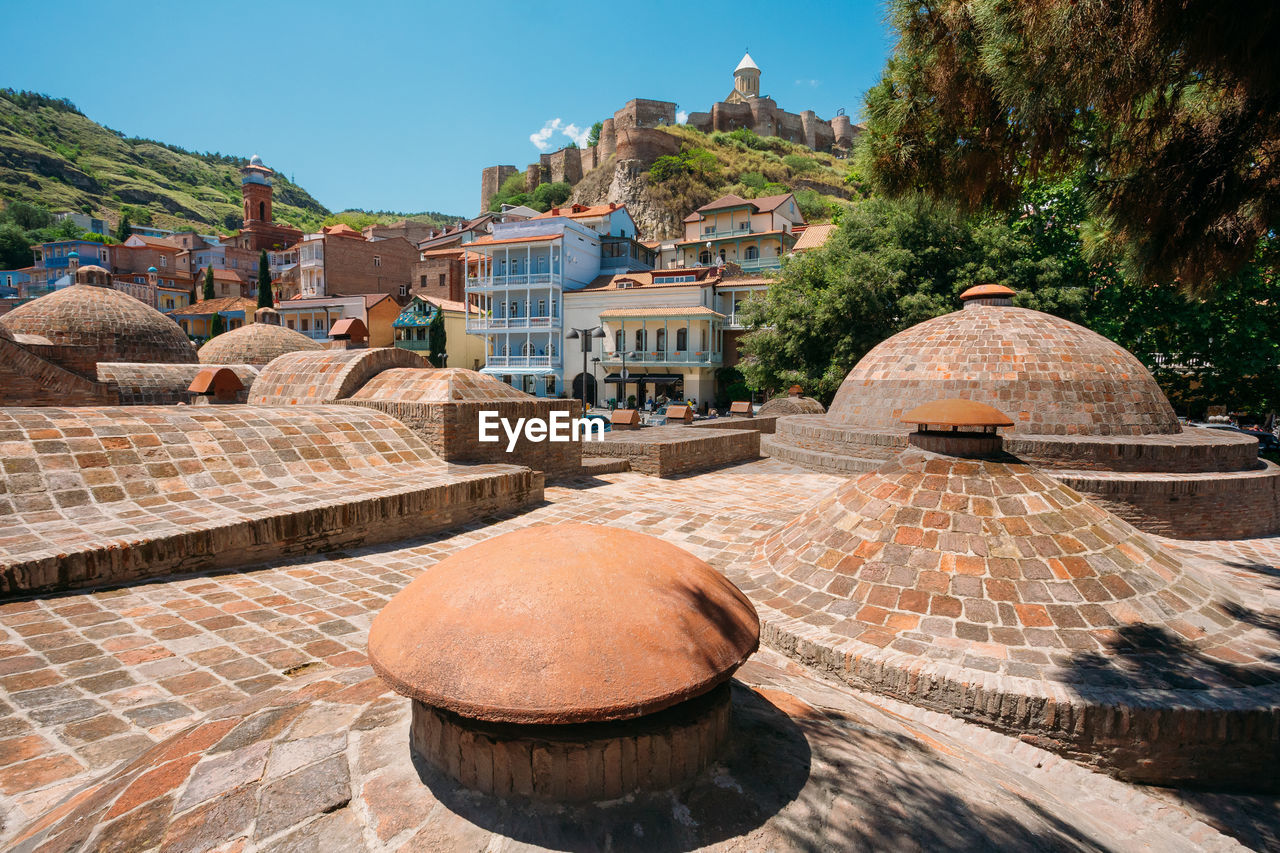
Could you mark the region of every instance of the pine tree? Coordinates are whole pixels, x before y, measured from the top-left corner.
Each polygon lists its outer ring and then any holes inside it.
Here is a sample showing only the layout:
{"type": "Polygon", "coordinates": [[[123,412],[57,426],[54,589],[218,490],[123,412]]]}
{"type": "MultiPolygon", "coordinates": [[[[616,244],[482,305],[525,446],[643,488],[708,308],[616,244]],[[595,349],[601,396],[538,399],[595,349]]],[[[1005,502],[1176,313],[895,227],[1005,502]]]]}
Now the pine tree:
{"type": "Polygon", "coordinates": [[[258,279],[258,299],[257,304],[259,308],[274,308],[274,299],[267,252],[264,250],[260,252],[258,279]]]}
{"type": "Polygon", "coordinates": [[[436,367],[442,367],[444,363],[447,341],[443,313],[438,307],[428,327],[429,361],[436,367]]]}
{"type": "Polygon", "coordinates": [[[203,299],[208,300],[215,298],[214,279],[212,265],[206,268],[203,292],[203,299]]]}
{"type": "Polygon", "coordinates": [[[116,239],[121,242],[126,240],[134,233],[129,215],[126,213],[121,216],[115,235],[116,239]]]}
{"type": "Polygon", "coordinates": [[[867,131],[860,140],[859,167],[884,192],[900,196],[923,192],[954,199],[969,209],[1014,210],[1026,181],[1046,182],[1082,173],[1091,215],[1111,244],[1124,251],[1128,271],[1154,284],[1179,279],[1188,290],[1212,286],[1252,262],[1258,242],[1272,233],[1280,210],[1280,53],[1280,4],[1258,0],[1155,0],[1124,3],[1065,0],[974,0],[942,3],[890,0],[889,17],[901,36],[882,79],[866,96],[867,131]]]}
{"type": "Polygon", "coordinates": [[[220,314],[216,312],[212,314],[209,325],[209,335],[210,339],[224,333],[224,327],[223,320],[220,314]]]}

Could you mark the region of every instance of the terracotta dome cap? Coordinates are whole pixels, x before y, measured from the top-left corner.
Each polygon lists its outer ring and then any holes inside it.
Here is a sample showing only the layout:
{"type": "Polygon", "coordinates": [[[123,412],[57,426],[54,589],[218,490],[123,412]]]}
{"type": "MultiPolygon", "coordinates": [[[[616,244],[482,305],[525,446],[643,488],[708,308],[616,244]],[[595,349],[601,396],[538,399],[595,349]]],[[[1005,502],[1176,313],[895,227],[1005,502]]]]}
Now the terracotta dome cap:
{"type": "Polygon", "coordinates": [[[469,718],[506,723],[565,724],[627,719],[653,713],[704,693],[727,679],[759,646],[759,619],[748,598],[706,562],[653,536],[588,523],[536,526],[498,536],[450,556],[431,567],[394,597],[372,622],[368,655],[374,670],[400,694],[469,718]]]}
{"type": "Polygon", "coordinates": [[[913,424],[962,427],[966,426],[981,427],[1009,427],[1014,425],[1012,419],[992,406],[966,399],[952,398],[934,401],[917,406],[902,415],[901,422],[913,424]]]}
{"type": "Polygon", "coordinates": [[[109,275],[109,271],[104,267],[97,265],[86,265],[78,268],[79,273],[99,273],[109,275]]]}
{"type": "Polygon", "coordinates": [[[1016,291],[1006,286],[997,284],[984,284],[968,288],[959,296],[962,301],[978,298],[1006,297],[1011,298],[1016,295],[1016,291]]]}

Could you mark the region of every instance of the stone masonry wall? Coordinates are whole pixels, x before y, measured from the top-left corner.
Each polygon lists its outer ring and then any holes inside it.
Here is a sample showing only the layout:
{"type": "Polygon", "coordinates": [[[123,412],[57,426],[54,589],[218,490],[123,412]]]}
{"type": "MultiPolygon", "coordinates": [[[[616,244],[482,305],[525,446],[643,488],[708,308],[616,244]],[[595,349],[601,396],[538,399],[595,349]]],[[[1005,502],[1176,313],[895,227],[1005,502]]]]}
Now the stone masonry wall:
{"type": "MultiPolygon", "coordinates": [[[[6,338],[0,336],[0,406],[64,406],[109,405],[115,402],[116,398],[109,388],[41,358],[6,338]]],[[[71,346],[60,349],[76,349],[71,346]]]]}
{"type": "Polygon", "coordinates": [[[651,476],[665,477],[759,458],[761,433],[755,430],[700,430],[681,425],[643,428],[639,430],[606,433],[604,442],[591,442],[584,445],[583,456],[624,458],[629,460],[632,470],[651,476]]]}

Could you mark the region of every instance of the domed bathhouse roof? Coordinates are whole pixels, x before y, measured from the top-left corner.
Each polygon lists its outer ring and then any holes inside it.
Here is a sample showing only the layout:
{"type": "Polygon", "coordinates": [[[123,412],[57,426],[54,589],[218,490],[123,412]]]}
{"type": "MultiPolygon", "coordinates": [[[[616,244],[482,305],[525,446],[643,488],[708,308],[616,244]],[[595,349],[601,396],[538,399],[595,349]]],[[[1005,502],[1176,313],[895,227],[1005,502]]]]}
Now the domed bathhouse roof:
{"type": "Polygon", "coordinates": [[[254,322],[214,337],[200,347],[198,355],[201,362],[207,364],[247,364],[263,367],[281,355],[294,352],[325,349],[322,344],[294,330],[270,323],[254,322]]]}
{"type": "Polygon", "coordinates": [[[129,295],[106,287],[78,284],[53,292],[20,306],[0,317],[0,324],[16,336],[29,335],[41,337],[56,345],[88,347],[92,349],[94,362],[192,363],[197,362],[196,351],[180,327],[170,318],[129,295]]]}
{"type": "MultiPolygon", "coordinates": [[[[376,672],[398,692],[414,700],[414,751],[453,776],[440,742],[455,743],[459,730],[488,740],[486,748],[528,758],[531,739],[552,739],[561,751],[635,735],[642,728],[656,738],[706,737],[718,745],[727,734],[728,694],[723,682],[758,648],[759,624],[749,599],[705,562],[653,536],[596,525],[564,524],[531,527],[489,539],[442,560],[396,595],[372,622],[368,656],[376,672]]],[[[495,778],[467,781],[487,793],[517,793],[495,778]]],[[[714,758],[710,748],[683,770],[693,776],[714,758]]],[[[549,797],[554,788],[547,778],[546,786],[524,794],[549,797]]],[[[587,790],[584,798],[606,799],[599,790],[587,790]]]]}
{"type": "Polygon", "coordinates": [[[998,407],[1014,421],[1006,447],[1146,531],[1182,538],[1242,538],[1280,531],[1280,468],[1259,463],[1256,444],[1221,431],[1183,429],[1166,397],[1146,367],[1123,347],[1084,327],[1053,315],[1013,306],[1014,291],[1001,285],[980,285],[962,293],[963,309],[910,327],[877,345],[849,371],[825,416],[798,414],[778,419],[775,434],[762,436],[763,452],[807,467],[847,475],[871,470],[906,448],[908,427],[899,421],[903,414],[924,403],[944,398],[972,401],[998,407]],[[1226,515],[1219,510],[1225,495],[1266,508],[1260,513],[1226,515]]]}
{"type": "Polygon", "coordinates": [[[820,402],[810,397],[803,396],[803,391],[799,385],[794,385],[789,391],[788,396],[773,398],[762,404],[758,412],[759,416],[775,415],[812,414],[820,415],[825,413],[825,409],[820,402]]]}
{"type": "Polygon", "coordinates": [[[994,430],[1009,417],[987,418],[988,406],[952,419],[960,405],[920,414],[934,421],[908,436],[912,446],[880,467],[850,480],[756,546],[755,554],[729,575],[762,606],[765,639],[778,648],[793,648],[817,626],[836,645],[837,660],[822,662],[852,684],[1008,730],[1135,779],[1166,782],[1250,773],[1259,751],[1272,756],[1280,746],[1274,726],[1253,740],[1242,735],[1249,713],[1280,708],[1280,637],[1254,627],[1236,599],[1143,533],[1069,487],[1004,451],[994,430]],[[1190,734],[1174,717],[1215,712],[1221,715],[1190,734]],[[1210,731],[1218,724],[1237,733],[1244,744],[1210,731]]]}

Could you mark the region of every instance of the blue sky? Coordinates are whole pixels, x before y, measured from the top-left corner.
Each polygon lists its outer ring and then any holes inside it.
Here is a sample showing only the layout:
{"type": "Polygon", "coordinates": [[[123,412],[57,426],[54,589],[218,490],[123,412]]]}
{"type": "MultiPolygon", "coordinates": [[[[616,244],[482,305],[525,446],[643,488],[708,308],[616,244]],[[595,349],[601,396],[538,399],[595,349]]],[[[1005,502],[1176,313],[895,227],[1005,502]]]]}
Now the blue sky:
{"type": "Polygon", "coordinates": [[[0,85],[70,98],[92,119],[130,135],[149,137],[197,150],[261,156],[335,210],[350,207],[473,214],[479,203],[479,170],[487,165],[533,163],[539,152],[529,137],[559,118],[547,142],[550,151],[567,143],[564,125],[585,129],[635,97],[675,101],[684,111],[702,111],[731,91],[733,70],[746,47],[762,69],[761,91],[789,111],[813,110],[826,119],[840,108],[857,117],[865,90],[877,80],[892,42],[876,0],[836,2],[585,2],[571,3],[467,2],[310,2],[126,3],[29,0],[0,0],[0,19],[11,37],[0,54],[0,85]],[[55,45],[48,40],[69,27],[73,36],[55,45]]]}

